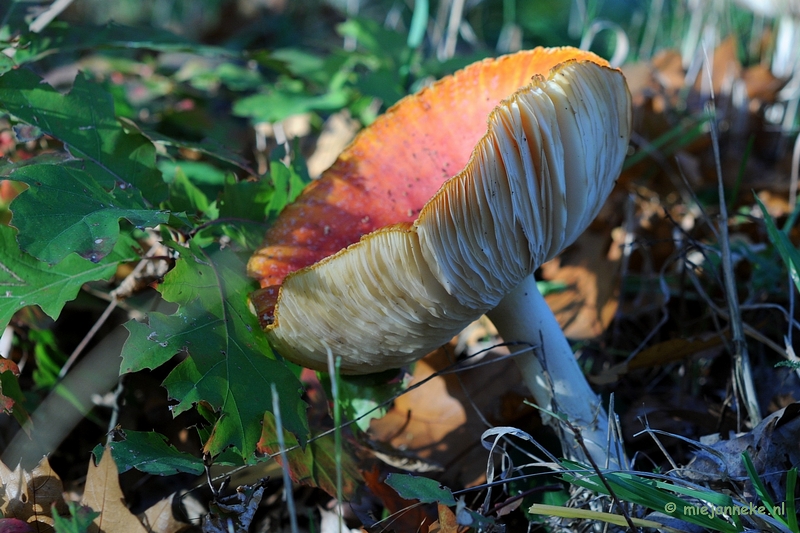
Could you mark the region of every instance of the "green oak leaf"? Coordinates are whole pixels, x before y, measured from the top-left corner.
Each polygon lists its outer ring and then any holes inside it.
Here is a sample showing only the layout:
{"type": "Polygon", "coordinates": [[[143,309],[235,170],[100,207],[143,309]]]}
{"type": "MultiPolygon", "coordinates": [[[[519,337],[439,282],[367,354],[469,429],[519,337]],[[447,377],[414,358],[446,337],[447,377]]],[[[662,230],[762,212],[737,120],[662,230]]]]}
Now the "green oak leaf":
{"type": "Polygon", "coordinates": [[[281,412],[284,424],[304,445],[308,434],[304,403],[300,399],[301,384],[285,364],[274,359],[266,338],[248,307],[246,297],[254,289],[253,282],[246,277],[244,264],[230,249],[200,248],[191,241],[188,247],[174,246],[180,255],[173,270],[167,275],[159,290],[165,300],[179,304],[179,310],[173,315],[149,313],[147,323],[132,321],[125,324],[131,335],[123,347],[121,372],[125,373],[158,367],[181,351],[187,355],[169,375],[163,383],[172,399],[178,402],[172,409],[175,416],[203,401],[219,412],[219,416],[204,447],[205,452],[216,455],[231,445],[244,460],[252,454],[261,435],[261,423],[265,412],[273,410],[270,387],[274,382],[281,396],[281,412]]]}
{"type": "Polygon", "coordinates": [[[17,244],[14,227],[0,225],[0,297],[0,326],[5,326],[16,311],[26,306],[36,304],[49,316],[56,319],[67,301],[74,299],[82,285],[87,282],[112,277],[119,262],[134,260],[137,256],[129,245],[120,242],[115,251],[98,263],[92,263],[73,254],[54,265],[47,264],[22,251],[17,244]]]}
{"type": "Polygon", "coordinates": [[[456,505],[456,501],[452,492],[449,488],[443,487],[435,480],[423,477],[404,474],[390,473],[387,477],[385,483],[394,489],[399,495],[405,499],[416,499],[423,503],[434,503],[438,502],[448,506],[456,505]]]}
{"type": "Polygon", "coordinates": [[[44,164],[23,166],[12,173],[11,179],[29,184],[29,188],[17,197],[12,204],[12,224],[19,229],[18,240],[21,248],[38,258],[49,263],[57,263],[73,252],[96,263],[112,251],[119,235],[119,219],[124,218],[136,226],[151,227],[168,221],[170,213],[148,209],[141,197],[135,191],[125,188],[114,187],[114,181],[97,165],[88,161],[72,161],[62,164],[44,164]]]}
{"type": "Polygon", "coordinates": [[[100,85],[91,82],[82,75],[78,75],[70,92],[65,95],[57,91],[31,71],[23,68],[4,73],[0,78],[0,107],[28,124],[39,127],[43,132],[63,142],[75,158],[94,162],[120,187],[133,187],[153,204],[163,201],[167,194],[167,188],[155,166],[155,148],[150,140],[137,133],[127,134],[115,117],[113,99],[100,85]]]}
{"type": "MultiPolygon", "coordinates": [[[[155,475],[172,475],[182,472],[199,475],[206,471],[202,459],[180,451],[167,443],[166,437],[158,433],[125,430],[121,432],[123,439],[108,443],[119,472],[123,473],[133,468],[143,472],[155,475]]],[[[98,464],[105,449],[103,445],[97,445],[93,451],[98,464]]]]}

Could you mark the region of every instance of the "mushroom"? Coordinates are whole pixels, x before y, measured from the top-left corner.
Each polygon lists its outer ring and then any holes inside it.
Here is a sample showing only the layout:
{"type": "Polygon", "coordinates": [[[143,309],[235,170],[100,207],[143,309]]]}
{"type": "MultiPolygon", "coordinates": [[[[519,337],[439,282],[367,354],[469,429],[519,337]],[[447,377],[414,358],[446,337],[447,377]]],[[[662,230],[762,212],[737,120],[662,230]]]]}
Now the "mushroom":
{"type": "MultiPolygon", "coordinates": [[[[574,241],[596,216],[615,183],[627,151],[631,122],[630,96],[623,75],[594,54],[570,48],[536,49],[474,64],[395,105],[359,135],[325,174],[284,210],[247,266],[263,287],[250,298],[274,349],[286,359],[314,369],[325,371],[328,351],[341,358],[342,373],[362,374],[397,368],[416,360],[445,343],[480,315],[487,313],[505,341],[523,341],[536,348],[516,357],[525,381],[541,408],[566,416],[581,432],[591,457],[602,463],[606,459],[607,417],[580,370],[563,333],[536,286],[533,271],[574,241]]],[[[586,459],[571,432],[545,416],[561,435],[565,456],[586,459]]]]}

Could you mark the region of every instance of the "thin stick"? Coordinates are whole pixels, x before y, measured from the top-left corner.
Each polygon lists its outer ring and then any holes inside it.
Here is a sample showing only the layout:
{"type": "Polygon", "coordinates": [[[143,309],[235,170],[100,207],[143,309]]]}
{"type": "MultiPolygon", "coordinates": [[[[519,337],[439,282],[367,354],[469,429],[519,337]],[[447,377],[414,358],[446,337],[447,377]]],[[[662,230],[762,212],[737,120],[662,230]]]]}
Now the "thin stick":
{"type": "Polygon", "coordinates": [[[272,403],[280,454],[282,459],[281,463],[283,475],[284,491],[284,495],[290,520],[290,525],[292,533],[299,533],[295,505],[293,498],[292,483],[289,470],[288,458],[283,431],[282,419],[280,409],[280,400],[276,386],[273,382],[271,385],[272,403]]]}
{"type": "Polygon", "coordinates": [[[728,216],[723,184],[720,153],[718,141],[719,134],[713,100],[709,105],[709,110],[714,118],[710,121],[711,127],[711,138],[718,181],[718,187],[720,218],[720,239],[723,279],[726,292],[732,335],[734,366],[734,386],[741,396],[745,404],[751,424],[757,425],[762,419],[758,405],[746,341],[744,336],[740,311],[733,270],[728,230],[728,216]]]}
{"type": "Polygon", "coordinates": [[[106,307],[102,314],[94,324],[71,354],[68,359],[59,372],[58,379],[63,378],[85,348],[105,322],[116,307],[118,302],[114,298],[106,307]]]}
{"type": "Polygon", "coordinates": [[[47,10],[38,15],[31,23],[29,27],[29,30],[34,33],[39,33],[51,22],[68,7],[72,4],[73,0],[56,0],[47,10]]]}

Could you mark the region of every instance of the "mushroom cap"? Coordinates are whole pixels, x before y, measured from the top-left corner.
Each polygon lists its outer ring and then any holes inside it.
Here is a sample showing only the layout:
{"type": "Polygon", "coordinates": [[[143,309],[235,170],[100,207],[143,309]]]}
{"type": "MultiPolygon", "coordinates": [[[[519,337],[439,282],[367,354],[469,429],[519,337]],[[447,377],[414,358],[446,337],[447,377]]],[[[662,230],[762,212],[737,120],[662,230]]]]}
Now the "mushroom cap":
{"type": "Polygon", "coordinates": [[[529,274],[574,241],[599,211],[621,170],[630,134],[630,96],[623,75],[595,55],[570,48],[537,49],[475,64],[398,103],[358,137],[329,170],[282,213],[247,267],[263,288],[250,297],[275,350],[288,359],[314,369],[325,370],[328,352],[341,357],[343,373],[369,373],[397,367],[415,360],[444,343],[474,319],[494,307],[529,274]]]}

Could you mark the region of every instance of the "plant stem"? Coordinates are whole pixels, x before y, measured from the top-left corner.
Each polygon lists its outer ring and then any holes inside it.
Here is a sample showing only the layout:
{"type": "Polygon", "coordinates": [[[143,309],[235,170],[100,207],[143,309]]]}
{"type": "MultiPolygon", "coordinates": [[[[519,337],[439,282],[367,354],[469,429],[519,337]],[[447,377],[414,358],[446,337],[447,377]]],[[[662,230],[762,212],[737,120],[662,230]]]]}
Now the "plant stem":
{"type": "Polygon", "coordinates": [[[557,321],[537,287],[533,276],[529,276],[515,289],[504,298],[496,308],[487,314],[505,342],[528,342],[535,348],[516,357],[524,381],[531,391],[540,408],[566,418],[573,426],[580,428],[586,450],[580,447],[575,436],[566,426],[551,416],[543,415],[544,422],[552,427],[560,437],[565,457],[585,463],[587,452],[599,466],[608,464],[611,468],[618,468],[621,460],[608,454],[608,417],[597,396],[589,386],[557,321]]]}

